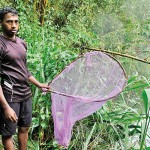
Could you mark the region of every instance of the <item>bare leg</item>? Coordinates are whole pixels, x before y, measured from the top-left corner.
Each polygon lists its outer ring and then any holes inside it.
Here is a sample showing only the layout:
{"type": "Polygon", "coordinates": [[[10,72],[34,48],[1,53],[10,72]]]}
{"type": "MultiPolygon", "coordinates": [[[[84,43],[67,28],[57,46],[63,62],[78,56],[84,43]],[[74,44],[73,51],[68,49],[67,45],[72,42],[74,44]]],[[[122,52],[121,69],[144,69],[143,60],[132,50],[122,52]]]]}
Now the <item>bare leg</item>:
{"type": "Polygon", "coordinates": [[[29,127],[19,127],[18,130],[18,140],[19,150],[26,150],[27,148],[28,135],[29,127]]]}
{"type": "Polygon", "coordinates": [[[2,136],[2,142],[5,150],[14,150],[14,146],[12,136],[2,136]]]}

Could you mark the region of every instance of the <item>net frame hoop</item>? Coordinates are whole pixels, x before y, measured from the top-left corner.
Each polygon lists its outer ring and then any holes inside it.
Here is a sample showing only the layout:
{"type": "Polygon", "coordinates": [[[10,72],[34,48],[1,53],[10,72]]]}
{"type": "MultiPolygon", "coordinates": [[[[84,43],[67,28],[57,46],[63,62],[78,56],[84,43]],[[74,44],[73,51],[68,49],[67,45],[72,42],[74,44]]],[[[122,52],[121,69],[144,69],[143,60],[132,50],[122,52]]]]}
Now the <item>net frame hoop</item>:
{"type": "MultiPolygon", "coordinates": [[[[108,56],[113,60],[116,61],[122,70],[125,78],[127,82],[127,75],[124,68],[123,67],[119,61],[114,57],[112,55],[105,52],[99,51],[100,54],[101,53],[102,53],[108,56]]],[[[56,91],[50,90],[51,93],[58,94],[64,96],[74,98],[78,98],[79,100],[81,96],[75,96],[70,94],[66,94],[62,92],[58,92],[56,91]]],[[[90,52],[93,52],[92,50],[90,51],[89,51],[83,54],[83,53],[80,55],[74,60],[70,62],[67,66],[69,66],[76,61],[81,58],[85,56],[84,55],[90,52]]],[[[55,79],[56,78],[67,68],[65,66],[62,70],[62,71],[59,72],[53,79],[54,80],[52,80],[47,84],[50,85],[55,79]]],[[[126,86],[126,82],[125,82],[123,87],[121,91],[117,94],[116,95],[109,98],[110,99],[117,97],[123,90],[126,86]]],[[[100,100],[101,102],[104,101],[108,100],[108,98],[107,98],[100,100]]],[[[97,101],[92,101],[95,102],[99,102],[99,100],[95,100],[97,101]]],[[[98,52],[98,51],[94,51],[94,52],[98,52]]],[[[87,98],[83,99],[86,100],[86,99],[87,98]]]]}

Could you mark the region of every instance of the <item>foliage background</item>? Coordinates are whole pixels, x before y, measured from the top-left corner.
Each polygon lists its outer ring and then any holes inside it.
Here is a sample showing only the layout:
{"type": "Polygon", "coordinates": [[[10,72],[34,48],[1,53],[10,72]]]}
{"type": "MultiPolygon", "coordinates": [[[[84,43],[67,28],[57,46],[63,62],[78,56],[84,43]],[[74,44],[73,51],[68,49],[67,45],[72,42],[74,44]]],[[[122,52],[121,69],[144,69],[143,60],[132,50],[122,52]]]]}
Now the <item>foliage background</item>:
{"type": "MultiPolygon", "coordinates": [[[[47,83],[53,79],[60,71],[80,54],[82,46],[105,49],[105,50],[117,52],[124,54],[128,54],[145,60],[150,61],[150,9],[150,0],[75,0],[77,1],[69,0],[1,0],[0,7],[8,6],[13,6],[18,10],[20,17],[20,29],[18,35],[28,43],[28,65],[31,72],[39,81],[47,83]]],[[[112,101],[107,102],[101,109],[92,115],[76,123],[73,129],[73,134],[71,142],[68,149],[73,150],[87,149],[91,150],[116,149],[146,149],[149,145],[149,131],[145,132],[145,136],[143,136],[143,131],[145,128],[145,123],[150,121],[145,119],[147,114],[143,111],[145,107],[142,96],[142,91],[150,86],[150,68],[149,64],[144,63],[123,57],[115,56],[119,62],[123,65],[128,77],[128,84],[119,97],[112,101]]],[[[29,149],[61,149],[54,140],[53,129],[53,122],[50,107],[51,107],[50,94],[43,96],[37,88],[31,85],[33,94],[33,124],[30,131],[29,149]]]]}

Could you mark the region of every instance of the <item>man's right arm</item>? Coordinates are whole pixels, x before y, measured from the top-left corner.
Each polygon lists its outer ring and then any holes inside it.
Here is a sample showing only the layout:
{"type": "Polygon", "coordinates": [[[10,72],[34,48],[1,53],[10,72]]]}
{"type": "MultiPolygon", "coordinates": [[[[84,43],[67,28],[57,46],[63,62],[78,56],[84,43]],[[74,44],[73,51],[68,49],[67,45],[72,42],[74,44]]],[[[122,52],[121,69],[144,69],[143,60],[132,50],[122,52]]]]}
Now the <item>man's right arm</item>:
{"type": "MultiPolygon", "coordinates": [[[[0,86],[0,104],[4,111],[4,116],[8,119],[13,122],[16,122],[17,121],[17,117],[16,114],[12,108],[10,107],[5,98],[3,92],[1,85],[0,86]]],[[[2,72],[1,68],[3,55],[4,53],[4,45],[2,41],[0,41],[0,72],[2,72]]]]}
{"type": "Polygon", "coordinates": [[[16,114],[12,108],[10,107],[5,98],[3,92],[1,85],[0,87],[0,104],[4,111],[4,116],[8,119],[13,122],[17,122],[17,118],[16,114]]]}

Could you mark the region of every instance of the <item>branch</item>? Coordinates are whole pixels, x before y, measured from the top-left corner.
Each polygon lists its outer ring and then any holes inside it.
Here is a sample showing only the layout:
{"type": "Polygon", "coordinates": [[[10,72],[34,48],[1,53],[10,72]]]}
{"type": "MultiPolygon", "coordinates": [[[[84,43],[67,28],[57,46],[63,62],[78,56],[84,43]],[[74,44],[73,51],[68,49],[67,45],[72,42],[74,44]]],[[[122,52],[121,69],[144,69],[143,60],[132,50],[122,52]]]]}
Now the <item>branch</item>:
{"type": "Polygon", "coordinates": [[[141,61],[141,62],[150,64],[150,62],[148,61],[146,61],[142,59],[126,54],[123,54],[116,52],[109,51],[100,49],[93,48],[83,47],[83,49],[86,49],[96,51],[102,51],[103,52],[112,54],[121,56],[133,59],[138,60],[136,61],[141,61]]]}

